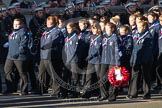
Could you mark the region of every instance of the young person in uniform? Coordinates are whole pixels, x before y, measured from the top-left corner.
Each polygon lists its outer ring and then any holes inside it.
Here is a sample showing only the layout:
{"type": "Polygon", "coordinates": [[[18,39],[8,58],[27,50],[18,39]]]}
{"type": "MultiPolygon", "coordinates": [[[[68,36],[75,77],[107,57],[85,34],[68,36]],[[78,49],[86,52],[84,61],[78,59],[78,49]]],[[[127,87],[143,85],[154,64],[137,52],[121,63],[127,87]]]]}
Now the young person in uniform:
{"type": "Polygon", "coordinates": [[[95,72],[97,75],[97,77],[100,71],[101,54],[102,50],[102,33],[101,28],[99,24],[100,23],[95,22],[97,23],[94,23],[91,27],[92,35],[90,35],[90,43],[88,55],[86,59],[88,62],[87,70],[86,75],[86,77],[84,89],[85,89],[82,97],[85,98],[90,98],[92,93],[91,94],[91,89],[93,90],[93,88],[91,88],[92,83],[92,74],[95,72]]]}
{"type": "MultiPolygon", "coordinates": [[[[64,42],[64,37],[61,31],[57,26],[57,22],[54,16],[49,16],[46,21],[46,25],[47,25],[44,32],[43,33],[41,37],[40,50],[41,48],[40,52],[41,62],[40,60],[39,72],[38,77],[41,89],[42,90],[42,86],[45,84],[44,79],[46,79],[46,71],[47,71],[51,79],[52,83],[52,91],[51,96],[55,96],[58,97],[60,92],[60,86],[57,81],[57,78],[61,78],[60,77],[62,66],[62,50],[64,42]]],[[[40,92],[43,93],[42,91],[40,92]]]]}
{"type": "Polygon", "coordinates": [[[80,32],[78,38],[79,36],[78,45],[78,63],[80,74],[80,82],[81,80],[80,84],[82,88],[83,87],[85,80],[85,74],[87,67],[88,61],[87,63],[86,58],[88,55],[89,45],[90,39],[90,35],[91,33],[89,28],[88,21],[85,19],[81,19],[80,21],[79,19],[79,24],[80,32]]]}
{"type": "Polygon", "coordinates": [[[137,30],[136,21],[136,16],[138,15],[133,14],[129,16],[129,24],[131,28],[132,32],[131,34],[133,34],[131,35],[137,34],[137,30]]]}
{"type": "MultiPolygon", "coordinates": [[[[153,50],[154,48],[153,55],[154,59],[151,73],[152,79],[152,81],[154,81],[158,80],[156,73],[157,60],[158,54],[158,37],[159,27],[158,14],[157,14],[153,12],[149,12],[148,15],[147,19],[148,19],[149,24],[149,28],[150,32],[152,35],[154,40],[152,41],[154,41],[153,44],[153,50]]],[[[157,89],[161,86],[159,82],[159,81],[157,81],[157,86],[153,88],[155,89],[157,89]]]]}
{"type": "Polygon", "coordinates": [[[119,51],[121,66],[125,66],[128,71],[130,72],[131,70],[130,63],[130,59],[133,47],[133,39],[131,35],[131,30],[129,26],[125,25],[124,25],[120,27],[119,30],[119,36],[118,40],[119,50],[121,51],[119,51]]]}
{"type": "Polygon", "coordinates": [[[138,81],[140,76],[144,77],[143,78],[143,85],[142,87],[144,92],[143,95],[143,99],[149,99],[151,97],[150,92],[150,74],[151,74],[150,71],[152,66],[153,56],[153,49],[152,51],[153,45],[153,38],[150,32],[149,31],[149,27],[147,22],[143,21],[137,23],[137,28],[139,35],[137,39],[134,39],[133,45],[133,49],[131,57],[130,63],[132,67],[131,77],[129,87],[128,94],[127,98],[130,99],[137,98],[138,96],[138,88],[139,83],[138,81]]]}
{"type": "Polygon", "coordinates": [[[65,39],[65,44],[64,46],[65,50],[64,48],[65,53],[66,57],[65,55],[66,61],[65,59],[66,68],[67,68],[65,73],[67,73],[71,74],[70,79],[70,84],[71,84],[73,89],[70,89],[71,95],[71,96],[69,97],[74,98],[78,97],[78,92],[77,94],[78,90],[77,92],[79,81],[78,65],[78,57],[77,53],[78,49],[78,39],[79,41],[78,34],[78,30],[76,28],[75,24],[73,22],[69,22],[66,27],[67,31],[67,35],[65,39]]]}
{"type": "Polygon", "coordinates": [[[115,101],[116,99],[117,92],[117,88],[116,88],[108,82],[107,76],[108,72],[113,66],[120,65],[119,58],[119,52],[117,40],[116,29],[116,25],[112,23],[107,23],[105,26],[106,33],[103,37],[102,44],[102,52],[101,65],[101,69],[99,75],[100,94],[99,102],[100,101],[102,101],[108,99],[110,101],[115,101]],[[106,83],[105,81],[106,78],[106,83]]]}
{"type": "Polygon", "coordinates": [[[159,25],[158,39],[158,49],[159,51],[157,60],[157,64],[156,71],[157,79],[158,83],[157,83],[159,86],[160,93],[162,94],[162,15],[160,15],[159,19],[160,27],[159,25]]]}
{"type": "Polygon", "coordinates": [[[14,85],[12,84],[13,80],[11,76],[11,74],[13,70],[14,65],[15,65],[18,71],[20,78],[20,95],[27,95],[28,93],[28,86],[27,69],[26,69],[28,54],[29,54],[28,45],[29,36],[27,31],[25,30],[23,26],[23,21],[22,23],[21,19],[14,19],[13,26],[14,30],[13,31],[9,36],[9,49],[7,57],[4,68],[5,73],[6,77],[6,79],[7,89],[6,94],[9,94],[13,92],[14,85]]]}

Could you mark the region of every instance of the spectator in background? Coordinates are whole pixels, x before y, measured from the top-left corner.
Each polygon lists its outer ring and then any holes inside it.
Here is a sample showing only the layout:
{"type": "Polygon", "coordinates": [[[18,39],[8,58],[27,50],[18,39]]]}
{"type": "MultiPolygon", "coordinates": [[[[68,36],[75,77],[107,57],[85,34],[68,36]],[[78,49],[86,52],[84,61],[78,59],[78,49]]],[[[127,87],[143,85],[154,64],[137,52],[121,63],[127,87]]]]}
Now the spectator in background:
{"type": "Polygon", "coordinates": [[[96,4],[98,5],[104,0],[96,0],[96,4]]]}
{"type": "Polygon", "coordinates": [[[20,8],[31,8],[31,2],[28,0],[23,0],[20,4],[20,8]]]}
{"type": "Polygon", "coordinates": [[[11,0],[10,5],[10,6],[14,3],[18,2],[18,0],[11,0]]]}
{"type": "Polygon", "coordinates": [[[33,9],[34,10],[37,6],[36,2],[34,1],[35,2],[31,2],[31,9],[33,9]]]}
{"type": "Polygon", "coordinates": [[[26,26],[27,25],[25,16],[22,14],[21,13],[20,2],[16,2],[11,5],[14,7],[14,8],[16,12],[15,17],[16,18],[21,19],[24,25],[26,26]]]}
{"type": "Polygon", "coordinates": [[[49,4],[45,4],[41,7],[43,7],[45,14],[45,18],[49,17],[51,14],[50,6],[51,7],[49,4]]]}
{"type": "MultiPolygon", "coordinates": [[[[139,8],[141,5],[146,5],[146,4],[153,5],[157,4],[157,2],[158,0],[136,0],[137,2],[137,4],[139,8]]],[[[135,0],[134,0],[135,1],[135,0]]]]}
{"type": "Polygon", "coordinates": [[[141,2],[143,4],[150,4],[152,0],[139,0],[139,2],[141,2]]]}
{"type": "Polygon", "coordinates": [[[66,7],[67,0],[58,0],[59,6],[60,7],[66,7]]]}
{"type": "Polygon", "coordinates": [[[111,0],[110,4],[111,2],[111,6],[121,5],[119,4],[121,4],[121,0],[111,0]]]}
{"type": "Polygon", "coordinates": [[[50,4],[52,8],[53,7],[54,9],[54,7],[58,7],[59,5],[58,1],[56,0],[48,0],[47,3],[48,4],[50,4]]]}

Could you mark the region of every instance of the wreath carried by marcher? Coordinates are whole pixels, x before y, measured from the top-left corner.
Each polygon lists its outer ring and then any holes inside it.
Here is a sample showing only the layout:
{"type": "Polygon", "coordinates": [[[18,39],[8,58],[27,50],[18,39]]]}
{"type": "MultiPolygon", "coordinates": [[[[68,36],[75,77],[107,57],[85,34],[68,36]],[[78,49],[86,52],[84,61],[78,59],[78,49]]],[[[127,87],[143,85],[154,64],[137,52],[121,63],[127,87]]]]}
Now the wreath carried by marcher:
{"type": "Polygon", "coordinates": [[[126,68],[124,67],[119,66],[115,66],[111,68],[108,73],[108,79],[111,84],[115,87],[121,87],[126,86],[130,78],[130,74],[126,68]]]}

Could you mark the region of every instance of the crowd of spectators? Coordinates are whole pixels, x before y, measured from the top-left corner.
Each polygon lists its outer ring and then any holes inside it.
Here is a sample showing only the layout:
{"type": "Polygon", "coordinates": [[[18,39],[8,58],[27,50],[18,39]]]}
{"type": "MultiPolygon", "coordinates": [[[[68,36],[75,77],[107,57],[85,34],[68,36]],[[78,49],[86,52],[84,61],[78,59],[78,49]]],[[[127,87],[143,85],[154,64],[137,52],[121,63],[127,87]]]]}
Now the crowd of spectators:
{"type": "MultiPolygon", "coordinates": [[[[110,1],[110,5],[113,6],[124,5],[128,3],[129,2],[135,2],[139,5],[147,4],[154,5],[158,4],[159,3],[157,2],[161,0],[47,0],[47,1],[43,3],[49,4],[52,8],[57,7],[66,7],[69,2],[70,1],[74,3],[74,4],[79,1],[84,1],[84,6],[89,6],[90,3],[92,7],[92,5],[95,6],[100,5],[100,3],[102,3],[104,1],[110,1]]],[[[22,2],[21,0],[21,4],[20,7],[23,8],[30,8],[34,7],[33,8],[41,4],[40,2],[40,4],[35,2],[36,1],[24,0],[22,2]]],[[[11,5],[16,2],[18,2],[18,0],[11,0],[10,5],[11,5]]]]}

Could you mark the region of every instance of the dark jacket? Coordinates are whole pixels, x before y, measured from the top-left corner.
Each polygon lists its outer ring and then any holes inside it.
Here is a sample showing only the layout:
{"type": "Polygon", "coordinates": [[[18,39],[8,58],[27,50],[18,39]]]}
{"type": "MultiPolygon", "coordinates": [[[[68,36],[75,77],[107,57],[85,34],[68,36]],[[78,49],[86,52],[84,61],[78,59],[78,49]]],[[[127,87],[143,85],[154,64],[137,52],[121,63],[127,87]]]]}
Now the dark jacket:
{"type": "Polygon", "coordinates": [[[141,34],[140,33],[138,39],[134,39],[133,45],[133,49],[130,62],[132,66],[133,65],[138,64],[143,64],[148,62],[152,60],[153,58],[153,38],[150,32],[148,31],[145,32],[141,34]]]}
{"type": "Polygon", "coordinates": [[[158,37],[158,48],[159,52],[158,57],[158,62],[157,63],[161,65],[162,63],[162,26],[160,24],[159,28],[158,37]]]}
{"type": "Polygon", "coordinates": [[[90,44],[89,48],[88,57],[87,56],[88,63],[95,64],[100,64],[101,63],[101,59],[102,47],[102,36],[101,35],[99,36],[91,35],[90,38],[90,44]]]}
{"type": "Polygon", "coordinates": [[[155,20],[157,21],[155,21],[151,24],[150,25],[149,30],[150,28],[150,33],[152,34],[153,38],[153,52],[155,59],[157,58],[158,54],[158,39],[159,25],[159,21],[155,20]]]}
{"type": "Polygon", "coordinates": [[[45,22],[45,19],[43,18],[38,18],[38,17],[34,15],[31,19],[29,23],[29,27],[32,33],[34,39],[35,38],[40,38],[42,33],[44,30],[45,24],[44,26],[45,22]]]}
{"type": "Polygon", "coordinates": [[[78,44],[78,50],[77,53],[78,51],[77,55],[78,53],[79,62],[85,61],[87,56],[88,56],[89,47],[90,39],[91,31],[90,33],[89,29],[85,29],[84,31],[80,32],[80,34],[78,36],[79,39],[78,44]]]}
{"type": "Polygon", "coordinates": [[[159,54],[161,54],[162,52],[162,26],[160,26],[158,34],[158,42],[159,54]]]}
{"type": "Polygon", "coordinates": [[[67,37],[65,39],[65,45],[64,45],[66,57],[66,63],[78,63],[77,49],[78,47],[78,37],[77,33],[73,32],[75,33],[70,34],[72,35],[67,35],[67,37]]]}
{"type": "Polygon", "coordinates": [[[29,36],[28,32],[24,30],[26,29],[22,28],[21,29],[13,31],[9,36],[9,49],[7,58],[13,60],[27,60],[27,58],[29,54],[28,44],[29,36]]]}
{"type": "Polygon", "coordinates": [[[119,52],[121,65],[125,65],[125,64],[130,62],[130,58],[132,53],[133,47],[133,39],[131,35],[125,35],[123,36],[119,36],[118,39],[119,52]]]}
{"type": "Polygon", "coordinates": [[[43,33],[41,37],[41,43],[40,47],[41,49],[40,53],[41,59],[49,59],[47,60],[56,59],[60,59],[62,55],[62,49],[64,41],[64,37],[61,31],[58,27],[54,27],[50,28],[46,28],[46,29],[43,33]]]}
{"type": "Polygon", "coordinates": [[[13,24],[14,16],[8,15],[4,20],[4,26],[5,32],[8,36],[12,31],[13,29],[13,24]]]}
{"type": "Polygon", "coordinates": [[[119,49],[117,41],[117,37],[116,34],[113,34],[110,36],[105,35],[103,38],[102,43],[102,55],[101,64],[107,64],[116,65],[120,65],[119,58],[120,58],[119,55],[119,49]]]}

